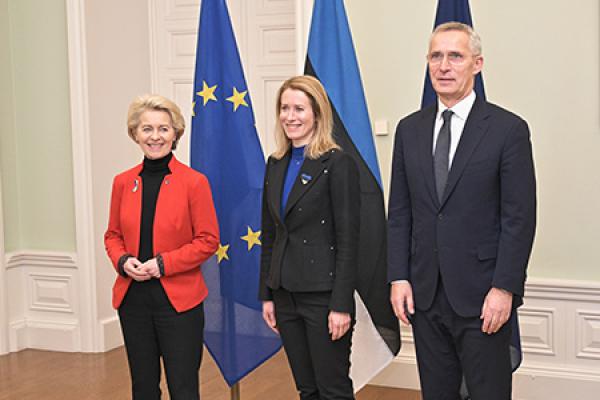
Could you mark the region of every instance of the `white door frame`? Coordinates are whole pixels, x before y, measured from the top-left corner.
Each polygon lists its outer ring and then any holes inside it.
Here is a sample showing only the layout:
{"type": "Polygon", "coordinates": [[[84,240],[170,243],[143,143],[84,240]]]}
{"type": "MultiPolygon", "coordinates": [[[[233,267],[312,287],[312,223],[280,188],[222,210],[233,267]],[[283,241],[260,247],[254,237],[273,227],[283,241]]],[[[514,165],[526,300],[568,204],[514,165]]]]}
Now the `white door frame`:
{"type": "Polygon", "coordinates": [[[94,242],[94,229],[91,158],[88,99],[87,65],[85,23],[85,0],[65,0],[67,21],[67,36],[68,46],[72,141],[73,166],[77,260],[79,275],[79,318],[81,343],[80,352],[94,352],[103,351],[97,307],[94,242]]]}

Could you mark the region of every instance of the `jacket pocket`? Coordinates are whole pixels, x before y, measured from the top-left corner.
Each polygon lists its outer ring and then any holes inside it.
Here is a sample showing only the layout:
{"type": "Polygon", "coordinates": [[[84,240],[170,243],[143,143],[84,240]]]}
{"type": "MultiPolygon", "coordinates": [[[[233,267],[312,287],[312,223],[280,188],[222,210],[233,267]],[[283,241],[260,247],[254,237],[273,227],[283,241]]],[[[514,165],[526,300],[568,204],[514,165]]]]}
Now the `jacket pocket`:
{"type": "Polygon", "coordinates": [[[482,261],[484,260],[493,259],[497,257],[497,254],[498,248],[497,244],[483,244],[485,245],[480,245],[478,248],[477,255],[478,253],[478,259],[482,261]]]}

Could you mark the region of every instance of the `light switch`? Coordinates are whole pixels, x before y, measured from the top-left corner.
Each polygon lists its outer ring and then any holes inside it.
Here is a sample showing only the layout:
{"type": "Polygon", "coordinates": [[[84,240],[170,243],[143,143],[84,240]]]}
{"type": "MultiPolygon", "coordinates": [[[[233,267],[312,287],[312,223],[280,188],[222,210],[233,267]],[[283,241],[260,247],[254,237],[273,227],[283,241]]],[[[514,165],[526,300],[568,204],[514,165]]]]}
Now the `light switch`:
{"type": "Polygon", "coordinates": [[[375,122],[375,135],[380,136],[388,135],[388,123],[387,119],[381,119],[376,121],[375,122]]]}

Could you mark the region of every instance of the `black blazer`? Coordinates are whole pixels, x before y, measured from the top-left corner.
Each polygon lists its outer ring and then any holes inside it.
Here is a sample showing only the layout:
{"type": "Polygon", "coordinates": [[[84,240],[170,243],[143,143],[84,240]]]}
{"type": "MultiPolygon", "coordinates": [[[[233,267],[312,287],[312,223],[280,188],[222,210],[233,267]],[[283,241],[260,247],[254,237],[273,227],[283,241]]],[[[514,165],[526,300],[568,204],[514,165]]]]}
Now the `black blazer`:
{"type": "Polygon", "coordinates": [[[282,287],[291,292],[311,292],[332,291],[329,309],[340,312],[354,312],[354,295],[358,253],[360,197],[358,168],[351,156],[339,150],[331,150],[314,160],[306,158],[291,189],[283,216],[281,213],[282,189],[290,158],[289,151],[281,160],[269,156],[265,175],[262,212],[262,246],[259,296],[261,300],[272,300],[271,290],[282,287]]]}
{"type": "Polygon", "coordinates": [[[427,310],[432,302],[440,275],[453,310],[465,317],[479,316],[486,293],[492,286],[508,290],[514,294],[513,306],[522,304],[527,265],[533,241],[536,221],[536,186],[529,131],[526,122],[517,116],[478,97],[467,119],[449,174],[447,186],[441,204],[437,198],[434,180],[432,148],[436,105],[410,115],[399,122],[396,132],[393,156],[388,228],[388,277],[390,281],[404,279],[411,281],[416,308],[427,310]]]}

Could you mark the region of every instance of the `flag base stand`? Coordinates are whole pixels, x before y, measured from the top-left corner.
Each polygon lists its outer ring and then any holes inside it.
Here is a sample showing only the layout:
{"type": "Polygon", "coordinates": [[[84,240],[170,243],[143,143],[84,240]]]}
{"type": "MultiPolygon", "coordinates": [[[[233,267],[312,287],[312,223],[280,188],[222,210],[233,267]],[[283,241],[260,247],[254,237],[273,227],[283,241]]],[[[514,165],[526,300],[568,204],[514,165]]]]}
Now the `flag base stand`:
{"type": "Polygon", "coordinates": [[[239,382],[237,382],[232,386],[230,388],[230,399],[233,400],[239,400],[241,399],[240,394],[240,386],[239,382]]]}

